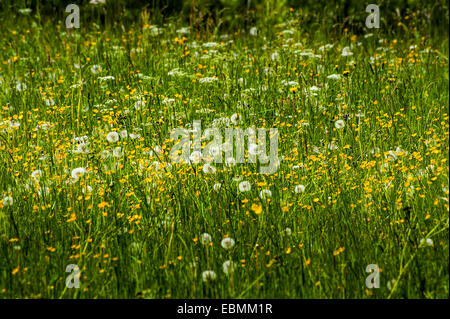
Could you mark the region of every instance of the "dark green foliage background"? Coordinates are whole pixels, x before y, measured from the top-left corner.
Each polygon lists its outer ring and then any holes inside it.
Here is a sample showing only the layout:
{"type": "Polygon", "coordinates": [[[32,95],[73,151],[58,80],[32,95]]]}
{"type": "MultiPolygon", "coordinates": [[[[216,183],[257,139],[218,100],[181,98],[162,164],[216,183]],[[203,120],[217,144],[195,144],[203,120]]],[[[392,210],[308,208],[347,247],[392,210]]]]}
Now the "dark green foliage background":
{"type": "MultiPolygon", "coordinates": [[[[313,26],[333,25],[340,29],[346,28],[355,33],[360,33],[363,29],[365,19],[367,15],[365,11],[366,6],[375,1],[343,0],[326,1],[306,0],[146,0],[107,0],[105,5],[94,6],[87,0],[50,0],[46,1],[32,0],[1,0],[0,5],[0,19],[20,19],[21,14],[17,11],[22,8],[29,8],[33,10],[30,16],[35,16],[39,19],[58,19],[63,20],[67,14],[64,7],[73,2],[81,7],[81,21],[86,22],[92,21],[100,16],[102,23],[113,27],[119,24],[125,24],[138,20],[140,11],[145,8],[151,12],[152,21],[156,23],[163,23],[175,17],[183,20],[198,28],[207,26],[219,29],[239,29],[246,28],[257,19],[264,23],[271,23],[282,22],[285,18],[281,12],[281,7],[290,7],[296,10],[302,10],[306,19],[302,21],[305,27],[313,26]]],[[[449,21],[448,2],[444,0],[432,1],[398,0],[384,0],[375,2],[380,8],[381,23],[385,25],[397,24],[401,16],[417,11],[422,22],[421,32],[427,32],[431,38],[437,33],[448,33],[449,21]]]]}

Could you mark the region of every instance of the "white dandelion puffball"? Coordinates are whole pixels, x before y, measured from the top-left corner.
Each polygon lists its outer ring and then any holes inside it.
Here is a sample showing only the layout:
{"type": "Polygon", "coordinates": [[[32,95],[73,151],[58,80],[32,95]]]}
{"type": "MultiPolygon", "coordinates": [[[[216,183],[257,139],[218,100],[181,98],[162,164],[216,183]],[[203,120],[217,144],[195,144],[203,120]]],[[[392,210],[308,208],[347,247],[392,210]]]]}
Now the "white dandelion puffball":
{"type": "Polygon", "coordinates": [[[4,198],[3,201],[3,206],[12,206],[14,202],[13,198],[10,196],[8,196],[4,198]]]}
{"type": "Polygon", "coordinates": [[[232,115],[230,119],[232,124],[236,125],[239,124],[240,120],[240,115],[236,113],[232,115]]]}
{"type": "Polygon", "coordinates": [[[203,171],[205,174],[209,174],[214,173],[216,172],[216,168],[215,168],[211,165],[207,163],[203,166],[203,171]]]}
{"type": "Polygon", "coordinates": [[[296,187],[295,185],[294,192],[298,194],[299,193],[303,193],[305,190],[305,186],[303,185],[297,185],[296,187]]]}
{"type": "Polygon", "coordinates": [[[336,130],[337,129],[341,129],[345,127],[345,122],[342,120],[337,120],[335,123],[336,130]]]}
{"type": "Polygon", "coordinates": [[[216,279],[216,277],[217,277],[215,272],[211,270],[207,270],[202,273],[202,278],[204,282],[212,281],[216,279]]]}
{"type": "Polygon", "coordinates": [[[260,191],[260,197],[263,199],[270,198],[272,195],[271,191],[267,189],[264,189],[260,191]]]}
{"type": "Polygon", "coordinates": [[[259,146],[256,144],[250,144],[248,148],[248,154],[251,155],[258,155],[259,151],[259,146]]]}
{"type": "Polygon", "coordinates": [[[201,244],[205,245],[209,244],[212,240],[212,239],[211,235],[207,233],[203,233],[200,238],[200,240],[201,244]]]}
{"type": "Polygon", "coordinates": [[[75,152],[76,153],[85,154],[89,152],[88,145],[88,144],[82,142],[78,144],[76,149],[75,152]]]}
{"type": "Polygon", "coordinates": [[[237,176],[233,177],[233,181],[238,182],[240,182],[242,179],[243,178],[242,175],[235,175],[237,176]]]}
{"type": "Polygon", "coordinates": [[[82,167],[77,168],[73,169],[71,173],[71,177],[76,181],[86,173],[86,169],[82,167]]]}
{"type": "Polygon", "coordinates": [[[220,151],[220,146],[218,145],[214,145],[210,147],[208,152],[211,156],[215,157],[220,154],[221,150],[220,151]]]}
{"type": "Polygon", "coordinates": [[[220,146],[221,150],[225,152],[229,152],[233,150],[233,146],[230,142],[226,142],[224,143],[220,146]]]}
{"type": "Polygon", "coordinates": [[[228,238],[224,238],[221,242],[221,246],[225,249],[230,249],[235,245],[235,241],[231,238],[227,237],[228,238]]]}
{"type": "Polygon", "coordinates": [[[121,130],[123,131],[119,131],[121,132],[119,133],[121,138],[125,138],[129,135],[128,134],[127,130],[121,130]]]}
{"type": "Polygon", "coordinates": [[[293,233],[292,232],[291,228],[287,227],[284,231],[284,233],[288,236],[289,236],[293,233]]]}
{"type": "Polygon", "coordinates": [[[228,260],[223,263],[223,271],[227,276],[237,268],[236,262],[235,264],[233,261],[228,260]]]}
{"type": "Polygon", "coordinates": [[[247,181],[242,181],[241,183],[240,181],[238,188],[239,186],[239,191],[243,192],[250,191],[251,189],[251,184],[247,181]]]}
{"type": "Polygon", "coordinates": [[[236,164],[236,160],[232,157],[230,157],[225,160],[225,164],[227,167],[231,167],[235,165],[236,164]]]}
{"type": "Polygon", "coordinates": [[[420,241],[421,245],[424,241],[425,242],[427,246],[433,246],[433,240],[430,238],[426,238],[428,239],[421,239],[420,241]]]}
{"type": "Polygon", "coordinates": [[[113,156],[117,158],[120,157],[124,156],[123,155],[123,151],[121,147],[116,147],[113,151],[113,156]]]}
{"type": "Polygon", "coordinates": [[[119,134],[117,132],[113,131],[113,132],[108,133],[106,137],[107,141],[111,143],[114,143],[118,141],[119,139],[119,134]]]}
{"type": "Polygon", "coordinates": [[[193,151],[189,157],[189,160],[193,163],[198,163],[200,162],[202,157],[202,153],[199,151],[194,151],[194,153],[193,151]]]}
{"type": "Polygon", "coordinates": [[[257,27],[253,27],[249,30],[249,34],[252,36],[256,36],[258,35],[258,31],[257,27]]]}
{"type": "Polygon", "coordinates": [[[102,159],[106,159],[110,157],[111,155],[109,151],[107,150],[103,150],[101,154],[102,159]]]}
{"type": "Polygon", "coordinates": [[[221,188],[222,184],[221,183],[217,183],[213,185],[213,189],[216,191],[219,191],[221,188]]]}

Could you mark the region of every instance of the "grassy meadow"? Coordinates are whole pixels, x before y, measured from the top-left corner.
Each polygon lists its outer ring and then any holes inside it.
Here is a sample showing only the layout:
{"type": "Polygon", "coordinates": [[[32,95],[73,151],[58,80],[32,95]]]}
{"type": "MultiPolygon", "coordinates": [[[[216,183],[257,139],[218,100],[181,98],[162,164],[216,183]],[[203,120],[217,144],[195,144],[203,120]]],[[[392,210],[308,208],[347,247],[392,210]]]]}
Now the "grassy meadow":
{"type": "MultiPolygon", "coordinates": [[[[306,12],[286,6],[279,9],[284,21],[255,19],[244,27],[227,29],[189,23],[176,16],[155,22],[149,10],[142,10],[133,23],[105,25],[88,4],[82,10],[90,10],[93,19],[80,22],[80,28],[67,29],[63,21],[24,10],[0,16],[0,66],[0,298],[449,298],[449,51],[448,32],[425,32],[415,10],[399,16],[397,22],[370,29],[363,26],[366,14],[362,5],[362,29],[323,24],[305,24],[306,12]],[[192,129],[194,120],[201,120],[202,128],[278,128],[278,167],[274,174],[260,174],[260,163],[237,163],[226,157],[222,163],[173,163],[169,154],[177,141],[170,137],[172,128],[192,129]],[[79,289],[66,286],[68,264],[79,266],[79,289]],[[366,287],[367,265],[378,265],[379,288],[366,287]]],[[[245,157],[256,150],[246,145],[245,157]]],[[[223,154],[224,147],[219,142],[216,149],[223,154]]],[[[212,141],[201,139],[202,148],[212,141]]]]}

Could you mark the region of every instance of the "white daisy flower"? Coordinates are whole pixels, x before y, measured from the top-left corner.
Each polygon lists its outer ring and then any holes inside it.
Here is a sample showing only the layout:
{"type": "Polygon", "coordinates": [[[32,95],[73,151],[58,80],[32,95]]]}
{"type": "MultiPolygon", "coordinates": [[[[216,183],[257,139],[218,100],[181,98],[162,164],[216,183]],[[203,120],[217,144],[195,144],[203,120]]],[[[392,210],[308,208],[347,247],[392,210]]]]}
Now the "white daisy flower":
{"type": "Polygon", "coordinates": [[[191,32],[190,31],[188,27],[183,27],[177,30],[176,31],[177,34],[183,35],[187,35],[191,32]]]}
{"type": "Polygon", "coordinates": [[[353,54],[350,50],[350,48],[348,47],[344,47],[342,50],[341,54],[343,57],[348,56],[352,56],[353,54]]]}
{"type": "Polygon", "coordinates": [[[137,101],[136,103],[135,101],[134,108],[137,110],[141,110],[144,106],[145,108],[145,102],[143,101],[137,101]]]}
{"type": "Polygon", "coordinates": [[[219,80],[218,79],[217,77],[203,77],[205,78],[200,78],[199,81],[199,83],[212,83],[219,80]]]}
{"type": "Polygon", "coordinates": [[[272,61],[276,61],[279,60],[279,56],[278,52],[275,52],[271,54],[271,59],[272,61]]]}
{"type": "Polygon", "coordinates": [[[97,74],[101,72],[102,70],[101,66],[97,65],[93,65],[91,68],[91,72],[94,74],[97,74]]]}
{"type": "Polygon", "coordinates": [[[328,75],[327,78],[330,79],[337,80],[341,79],[341,75],[339,74],[330,74],[332,75],[328,75]]]}

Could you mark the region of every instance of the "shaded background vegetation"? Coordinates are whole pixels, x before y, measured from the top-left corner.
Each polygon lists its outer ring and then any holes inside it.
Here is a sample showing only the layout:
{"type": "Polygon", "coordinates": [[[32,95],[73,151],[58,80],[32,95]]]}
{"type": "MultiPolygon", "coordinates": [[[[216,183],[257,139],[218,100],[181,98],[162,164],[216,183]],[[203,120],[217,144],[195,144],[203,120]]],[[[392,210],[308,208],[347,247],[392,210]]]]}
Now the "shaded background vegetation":
{"type": "Polygon", "coordinates": [[[139,21],[141,12],[144,8],[150,13],[151,23],[160,24],[166,23],[172,19],[180,19],[195,29],[206,29],[220,32],[224,30],[245,30],[258,23],[262,25],[270,25],[283,22],[289,12],[286,8],[300,11],[305,28],[318,29],[328,28],[337,32],[347,29],[354,33],[358,34],[363,32],[365,20],[368,15],[365,11],[366,6],[371,3],[377,4],[380,8],[381,23],[382,28],[389,29],[407,15],[416,12],[417,29],[431,37],[444,34],[448,36],[449,18],[448,2],[444,0],[432,1],[402,0],[382,0],[376,1],[342,0],[323,1],[311,0],[136,0],[132,1],[122,0],[106,0],[106,4],[92,5],[89,0],[49,0],[45,1],[35,0],[1,0],[0,5],[0,19],[12,21],[23,18],[28,15],[37,19],[55,19],[63,21],[66,17],[65,8],[69,3],[74,3],[80,6],[82,23],[90,23],[94,21],[106,27],[114,28],[122,25],[126,27],[129,23],[139,21]],[[18,9],[31,8],[32,12],[28,14],[21,14],[18,9]]]}

